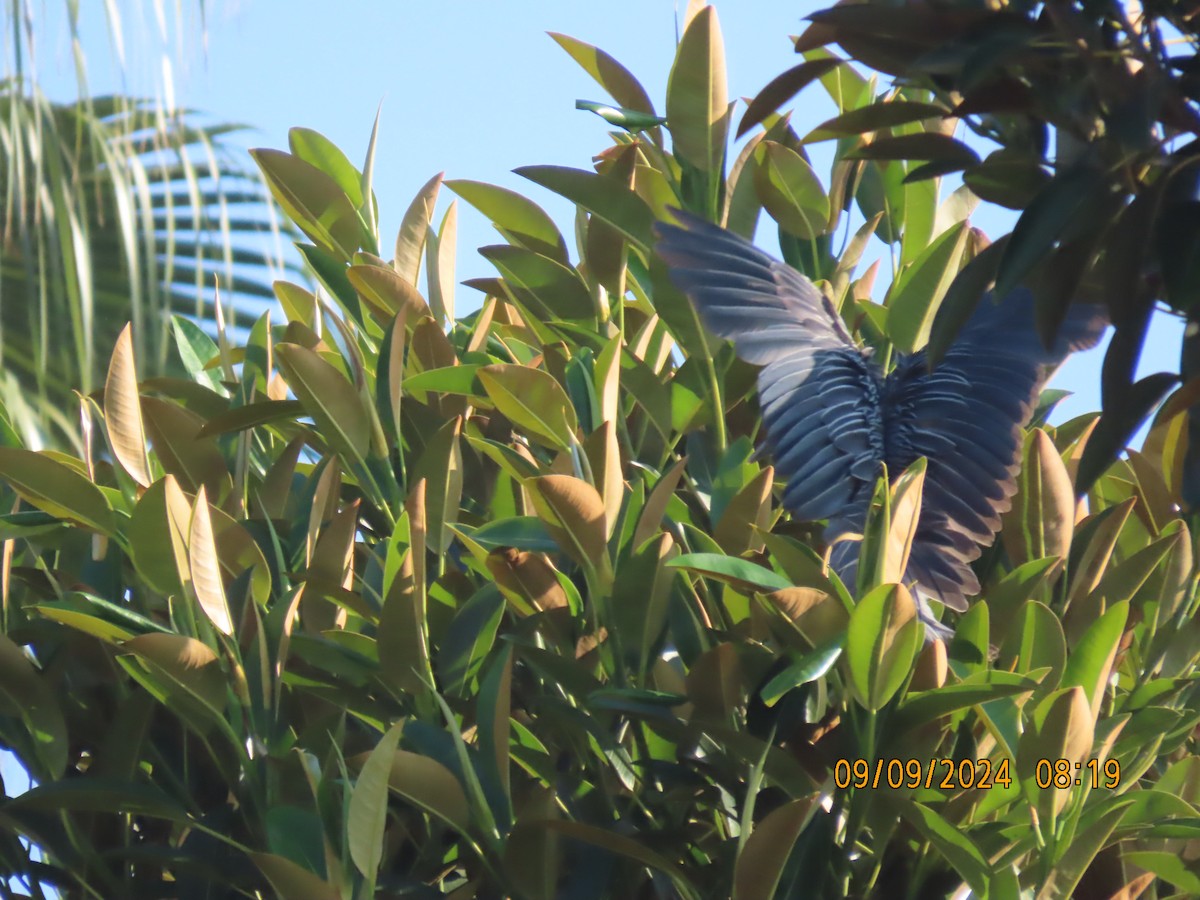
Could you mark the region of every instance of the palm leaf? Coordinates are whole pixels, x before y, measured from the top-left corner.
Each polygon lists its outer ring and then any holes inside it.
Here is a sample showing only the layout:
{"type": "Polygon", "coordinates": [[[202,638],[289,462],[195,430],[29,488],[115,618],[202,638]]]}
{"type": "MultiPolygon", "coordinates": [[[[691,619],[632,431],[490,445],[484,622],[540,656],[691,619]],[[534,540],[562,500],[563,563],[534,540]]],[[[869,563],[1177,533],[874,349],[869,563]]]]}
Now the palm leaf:
{"type": "Polygon", "coordinates": [[[232,326],[248,325],[272,299],[271,282],[293,266],[283,264],[283,243],[271,200],[255,171],[243,164],[224,140],[240,126],[204,123],[190,110],[169,114],[156,102],[121,96],[97,97],[70,103],[51,103],[37,88],[14,79],[0,85],[0,187],[5,203],[0,232],[0,361],[10,375],[0,386],[0,397],[34,442],[73,442],[73,429],[46,411],[72,407],[71,390],[90,392],[101,385],[109,347],[126,321],[134,322],[135,350],[143,375],[160,374],[168,368],[169,312],[211,320],[215,286],[233,312],[232,326]]]}

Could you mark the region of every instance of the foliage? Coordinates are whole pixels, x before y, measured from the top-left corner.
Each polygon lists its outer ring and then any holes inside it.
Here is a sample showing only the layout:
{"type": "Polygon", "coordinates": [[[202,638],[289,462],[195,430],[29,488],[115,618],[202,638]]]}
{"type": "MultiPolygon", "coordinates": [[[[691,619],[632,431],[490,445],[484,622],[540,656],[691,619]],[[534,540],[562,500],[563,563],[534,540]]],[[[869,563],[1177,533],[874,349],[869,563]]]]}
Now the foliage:
{"type": "MultiPolygon", "coordinates": [[[[273,296],[269,279],[281,273],[277,228],[268,196],[257,173],[233,155],[225,142],[236,125],[206,124],[193,112],[173,109],[168,103],[121,95],[87,96],[82,57],[77,58],[83,98],[66,104],[48,101],[26,56],[34,57],[32,13],[24,0],[9,0],[13,76],[0,83],[0,189],[4,205],[0,227],[0,361],[4,366],[0,390],[15,425],[30,440],[53,445],[78,444],[76,388],[89,393],[103,380],[105,357],[125,322],[133,317],[138,352],[148,375],[165,374],[170,346],[169,312],[211,320],[216,313],[213,289],[219,286],[231,320],[248,325],[273,296]]],[[[120,20],[112,7],[113,42],[121,46],[120,20]]],[[[78,5],[67,4],[70,27],[77,28],[78,5]]]]}
{"type": "MultiPolygon", "coordinates": [[[[1144,450],[1108,468],[1078,505],[1071,481],[1095,427],[1094,417],[1029,432],[1018,496],[999,543],[978,565],[984,589],[949,643],[924,643],[902,573],[924,476],[921,464],[880,485],[864,538],[860,584],[844,585],[825,568],[810,525],[779,514],[772,468],[751,457],[758,424],[753,371],[705,333],[653,253],[652,224],[678,205],[751,233],[762,204],[780,225],[783,251],[826,289],[854,333],[882,347],[918,345],[950,275],[988,251],[982,234],[963,228],[964,192],[937,206],[937,179],[904,183],[904,165],[858,167],[841,143],[826,190],[785,118],[772,115],[726,168],[728,108],[716,12],[694,9],[678,48],[662,123],[634,76],[595,47],[555,37],[613,97],[599,113],[622,128],[591,170],[536,166],[521,173],[578,204],[572,244],[534,201],[479,181],[447,186],[490,218],[505,242],[481,249],[499,274],[479,281],[482,309],[454,318],[454,204],[435,226],[436,178],[409,205],[390,262],[383,260],[370,174],[313,132],[294,130],[289,150],[254,152],[271,190],[307,240],[299,245],[324,291],[275,284],[287,321],[258,318],[243,345],[179,327],[175,344],[190,379],[144,379],[129,331],[118,337],[104,387],[85,402],[95,435],[82,458],[24,449],[6,421],[0,431],[3,634],[0,640],[0,734],[40,783],[1,806],[0,875],[71,896],[490,897],[932,897],[966,886],[987,898],[1108,896],[1125,884],[1156,897],[1199,892],[1196,728],[1197,598],[1192,535],[1178,516],[1182,404],[1167,407],[1144,450]],[[897,245],[897,276],[880,305],[856,267],[875,230],[897,245]],[[855,200],[869,219],[835,255],[830,235],[855,200]],[[1058,759],[1081,785],[1042,786],[1058,759]],[[956,786],[987,771],[992,788],[956,786]]],[[[875,87],[844,65],[814,73],[847,117],[875,105],[875,87]]],[[[927,99],[893,97],[899,119],[927,99]]]]}
{"type": "MultiPolygon", "coordinates": [[[[895,77],[897,99],[927,97],[924,129],[894,128],[888,105],[876,104],[853,117],[853,156],[886,162],[866,164],[895,179],[907,160],[905,183],[956,171],[977,196],[1021,212],[1004,245],[957,278],[941,348],[993,278],[1002,292],[1021,282],[1032,283],[1039,298],[1039,326],[1047,338],[1055,332],[1071,302],[1084,299],[1106,303],[1116,331],[1104,361],[1103,415],[1082,462],[1080,487],[1089,487],[1179,380],[1170,370],[1133,380],[1151,314],[1160,302],[1194,323],[1200,322],[1200,281],[1195,263],[1200,228],[1197,159],[1200,118],[1196,49],[1200,28],[1194,4],[1175,0],[1141,3],[1029,2],[925,4],[869,1],[837,5],[810,16],[813,24],[797,39],[796,48],[808,61],[776,78],[754,101],[763,111],[785,103],[811,65],[827,58],[826,45],[838,44],[850,58],[895,77]],[[967,143],[951,136],[959,123],[984,140],[967,143]]],[[[1200,411],[1192,409],[1184,494],[1189,511],[1200,505],[1200,411]]],[[[1181,371],[1188,397],[1195,397],[1200,369],[1200,336],[1189,334],[1183,340],[1181,371]]]]}

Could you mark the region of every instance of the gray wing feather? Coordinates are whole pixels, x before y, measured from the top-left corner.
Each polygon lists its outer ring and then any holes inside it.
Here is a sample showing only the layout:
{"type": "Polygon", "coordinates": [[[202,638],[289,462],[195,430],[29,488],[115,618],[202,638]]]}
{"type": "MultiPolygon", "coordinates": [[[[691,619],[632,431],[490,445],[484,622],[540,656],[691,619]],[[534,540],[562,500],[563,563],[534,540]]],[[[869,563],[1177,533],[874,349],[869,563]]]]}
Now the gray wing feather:
{"type": "MultiPolygon", "coordinates": [[[[758,383],[767,443],[778,470],[788,481],[782,501],[793,514],[807,520],[828,519],[826,537],[862,531],[872,490],[883,463],[896,476],[922,455],[928,460],[922,509],[905,579],[951,608],[961,611],[980,587],[970,565],[993,540],[1014,493],[1023,433],[1045,380],[1070,352],[1095,345],[1107,324],[1097,307],[1078,305],[1069,310],[1054,347],[1043,347],[1034,326],[1032,293],[1016,290],[1000,303],[986,296],[941,362],[930,371],[923,351],[900,359],[886,379],[854,343],[833,306],[806,278],[732,233],[687,214],[675,214],[685,227],[658,225],[658,252],[671,268],[672,281],[692,300],[709,330],[732,341],[743,360],[763,366],[758,383]]],[[[830,562],[847,583],[854,582],[860,542],[836,542],[830,562]]]]}
{"type": "Polygon", "coordinates": [[[806,520],[828,519],[864,502],[878,474],[883,451],[881,379],[861,349],[855,345],[832,305],[806,278],[730,232],[684,213],[675,214],[686,227],[658,224],[658,253],[670,267],[672,281],[694,304],[707,328],[718,336],[732,340],[740,357],[761,367],[758,384],[767,444],[779,473],[788,480],[783,502],[797,516],[806,520]]]}
{"type": "Polygon", "coordinates": [[[979,584],[969,565],[993,541],[1015,492],[1023,435],[1045,381],[1069,353],[1095,345],[1108,323],[1100,308],[1081,304],[1070,308],[1053,348],[1043,346],[1035,328],[1033,294],[1020,288],[998,303],[988,294],[942,361],[930,372],[923,351],[900,360],[885,384],[886,460],[889,472],[899,472],[923,455],[928,463],[921,514],[907,575],[952,609],[965,610],[966,598],[978,592],[979,584]]]}

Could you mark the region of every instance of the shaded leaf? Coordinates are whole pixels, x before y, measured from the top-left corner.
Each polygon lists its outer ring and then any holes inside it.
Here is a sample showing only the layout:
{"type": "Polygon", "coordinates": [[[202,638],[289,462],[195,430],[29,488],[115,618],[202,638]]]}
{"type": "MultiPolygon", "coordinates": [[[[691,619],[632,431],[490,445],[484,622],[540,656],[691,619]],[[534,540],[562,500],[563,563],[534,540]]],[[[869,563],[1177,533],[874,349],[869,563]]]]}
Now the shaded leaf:
{"type": "Polygon", "coordinates": [[[33,505],[56,517],[75,521],[93,530],[110,535],[115,534],[115,522],[113,512],[104,494],[91,482],[74,470],[44,455],[17,448],[0,447],[0,479],[7,481],[20,496],[33,505]]]}

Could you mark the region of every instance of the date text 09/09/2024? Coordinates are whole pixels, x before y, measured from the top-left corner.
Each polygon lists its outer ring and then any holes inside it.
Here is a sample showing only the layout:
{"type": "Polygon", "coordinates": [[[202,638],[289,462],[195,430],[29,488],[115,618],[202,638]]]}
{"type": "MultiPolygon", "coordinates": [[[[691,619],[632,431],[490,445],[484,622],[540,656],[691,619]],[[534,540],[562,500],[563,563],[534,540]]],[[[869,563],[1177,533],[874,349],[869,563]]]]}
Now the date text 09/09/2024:
{"type": "MultiPolygon", "coordinates": [[[[946,758],[914,759],[877,759],[872,762],[862,758],[850,759],[841,758],[834,764],[834,783],[838,789],[889,788],[989,789],[995,787],[1009,788],[1013,780],[1008,757],[995,762],[987,759],[958,761],[946,758]]],[[[1064,788],[1087,785],[1095,789],[1114,789],[1120,785],[1120,762],[1114,759],[1073,762],[1064,758],[1054,760],[1043,758],[1036,761],[1033,774],[1034,781],[1039,789],[1064,788]]]]}

